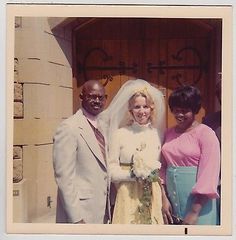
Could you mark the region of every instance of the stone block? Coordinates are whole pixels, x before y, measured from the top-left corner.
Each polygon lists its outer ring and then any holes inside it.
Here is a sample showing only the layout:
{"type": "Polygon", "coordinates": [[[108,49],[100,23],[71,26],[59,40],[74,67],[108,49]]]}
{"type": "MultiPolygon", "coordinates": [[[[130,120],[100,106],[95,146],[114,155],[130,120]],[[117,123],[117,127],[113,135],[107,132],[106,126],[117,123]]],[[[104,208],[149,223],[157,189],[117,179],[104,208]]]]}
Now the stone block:
{"type": "Polygon", "coordinates": [[[15,28],[19,28],[22,27],[22,17],[15,17],[15,28]]]}
{"type": "Polygon", "coordinates": [[[48,62],[46,66],[44,67],[47,69],[45,75],[46,75],[45,78],[47,81],[49,83],[55,86],[62,86],[72,88],[73,82],[72,70],[71,67],[60,65],[53,63],[48,62]]]}
{"type": "Polygon", "coordinates": [[[22,159],[22,154],[23,156],[22,151],[22,147],[18,146],[14,146],[13,149],[13,159],[22,159]]]}
{"type": "Polygon", "coordinates": [[[72,87],[72,71],[71,67],[55,64],[44,60],[38,59],[21,59],[19,66],[19,82],[30,83],[38,83],[49,84],[53,85],[60,86],[72,87]]]}
{"type": "Polygon", "coordinates": [[[23,178],[23,164],[22,159],[14,159],[13,162],[13,182],[16,183],[20,182],[23,178]]]}
{"type": "Polygon", "coordinates": [[[37,171],[37,189],[38,203],[37,210],[38,216],[46,214],[50,210],[50,206],[52,208],[56,209],[56,205],[57,197],[56,199],[57,191],[57,187],[55,181],[54,175],[53,164],[52,149],[53,145],[52,144],[50,145],[46,145],[36,146],[36,150],[38,158],[37,171]],[[47,203],[47,198],[50,197],[51,202],[49,207],[47,203]],[[46,182],[47,184],[44,183],[46,182]]]}
{"type": "Polygon", "coordinates": [[[70,87],[72,88],[73,84],[73,78],[72,71],[71,67],[63,66],[58,66],[57,69],[57,79],[58,79],[57,83],[59,86],[70,87]]]}
{"type": "Polygon", "coordinates": [[[24,84],[24,117],[27,118],[47,119],[58,118],[63,118],[67,117],[71,115],[73,110],[72,107],[73,100],[72,93],[72,88],[56,87],[50,85],[30,84],[24,84]]]}
{"type": "Polygon", "coordinates": [[[23,101],[23,89],[22,84],[14,83],[14,100],[17,101],[23,101]]]}
{"type": "Polygon", "coordinates": [[[45,76],[44,81],[45,81],[50,84],[59,87],[57,86],[62,86],[70,88],[72,88],[73,82],[72,70],[70,66],[69,67],[67,66],[57,64],[49,62],[47,62],[44,68],[45,69],[45,73],[44,76],[45,76]]]}
{"type": "Polygon", "coordinates": [[[19,62],[18,58],[14,58],[14,82],[18,82],[19,81],[18,77],[19,79],[19,72],[18,65],[19,67],[19,62]]]}
{"type": "Polygon", "coordinates": [[[47,17],[22,17],[22,28],[27,29],[34,29],[32,30],[37,29],[39,31],[43,32],[44,28],[44,22],[47,21],[47,17]]]}
{"type": "Polygon", "coordinates": [[[38,83],[46,83],[47,85],[46,73],[47,75],[47,70],[45,67],[45,61],[35,58],[37,59],[31,59],[23,58],[20,60],[19,67],[19,82],[23,82],[25,83],[29,82],[38,83]]]}
{"type": "Polygon", "coordinates": [[[30,146],[23,146],[24,152],[24,178],[27,178],[28,186],[28,203],[30,218],[30,220],[37,219],[43,215],[51,212],[55,212],[56,202],[57,187],[55,182],[53,169],[52,158],[52,144],[46,144],[48,145],[30,146]],[[51,208],[47,206],[47,197],[50,196],[52,201],[51,204],[51,208]]]}
{"type": "Polygon", "coordinates": [[[18,71],[14,71],[14,82],[19,82],[19,76],[18,71]]]}
{"type": "Polygon", "coordinates": [[[43,59],[46,54],[45,52],[48,50],[46,44],[46,39],[44,38],[45,34],[44,32],[36,27],[34,28],[17,28],[15,31],[15,57],[19,58],[28,58],[43,59]]]}
{"type": "Polygon", "coordinates": [[[14,183],[13,186],[13,222],[21,223],[25,223],[29,222],[28,215],[28,211],[27,192],[28,187],[27,182],[28,184],[27,180],[24,179],[18,183],[14,183]]]}
{"type": "Polygon", "coordinates": [[[48,33],[49,34],[53,34],[52,31],[52,29],[48,20],[50,18],[47,18],[45,22],[44,20],[44,27],[43,28],[44,32],[48,33]]]}
{"type": "MultiPolygon", "coordinates": [[[[43,60],[51,62],[67,66],[72,66],[72,48],[71,39],[70,41],[60,37],[55,37],[55,36],[44,31],[38,25],[35,19],[35,27],[25,28],[20,28],[16,29],[15,34],[15,56],[18,58],[45,59],[43,60]]],[[[38,21],[43,21],[40,17],[38,21]]],[[[37,72],[38,72],[42,69],[39,68],[37,72]]]]}
{"type": "Polygon", "coordinates": [[[28,195],[27,193],[28,211],[29,221],[31,221],[31,218],[35,215],[37,202],[37,164],[38,162],[37,157],[37,153],[35,150],[35,146],[31,145],[29,146],[23,146],[24,157],[24,161],[23,166],[24,170],[23,175],[24,179],[27,179],[27,189],[28,195]]]}
{"type": "Polygon", "coordinates": [[[23,118],[24,117],[23,110],[23,103],[19,102],[14,102],[14,118],[23,118]]]}
{"type": "Polygon", "coordinates": [[[67,29],[66,38],[68,40],[65,40],[65,27],[58,28],[53,34],[48,26],[47,18],[43,17],[23,17],[22,20],[22,28],[17,28],[15,32],[15,56],[21,58],[28,58],[45,59],[49,61],[68,66],[71,66],[72,60],[72,55],[71,36],[70,38],[67,29]]]}
{"type": "MultiPolygon", "coordinates": [[[[52,143],[54,134],[57,127],[62,120],[63,119],[42,119],[44,120],[38,119],[15,119],[14,122],[14,130],[13,134],[14,138],[13,139],[13,145],[22,145],[39,144],[52,143]]],[[[25,154],[23,150],[24,158],[25,161],[25,154]]]]}
{"type": "Polygon", "coordinates": [[[47,42],[46,46],[48,47],[47,52],[46,59],[48,59],[48,61],[66,66],[72,66],[72,46],[71,41],[69,41],[59,37],[56,37],[53,35],[48,34],[47,37],[47,42]]]}

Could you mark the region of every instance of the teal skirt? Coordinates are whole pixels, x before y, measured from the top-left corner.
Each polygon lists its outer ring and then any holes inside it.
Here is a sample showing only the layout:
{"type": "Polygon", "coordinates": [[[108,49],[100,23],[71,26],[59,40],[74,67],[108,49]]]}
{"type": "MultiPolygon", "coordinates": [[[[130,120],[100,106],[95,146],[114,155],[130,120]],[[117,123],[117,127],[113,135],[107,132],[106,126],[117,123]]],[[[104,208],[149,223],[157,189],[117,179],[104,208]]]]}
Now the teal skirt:
{"type": "MultiPolygon", "coordinates": [[[[173,214],[181,218],[184,218],[191,208],[194,197],[191,193],[192,189],[196,182],[197,171],[197,167],[177,167],[173,166],[167,168],[166,177],[166,184],[168,196],[171,203],[172,207],[173,214]]],[[[209,199],[207,203],[203,207],[200,213],[198,218],[197,225],[219,225],[219,218],[220,214],[219,208],[219,204],[217,199],[209,199]]]]}

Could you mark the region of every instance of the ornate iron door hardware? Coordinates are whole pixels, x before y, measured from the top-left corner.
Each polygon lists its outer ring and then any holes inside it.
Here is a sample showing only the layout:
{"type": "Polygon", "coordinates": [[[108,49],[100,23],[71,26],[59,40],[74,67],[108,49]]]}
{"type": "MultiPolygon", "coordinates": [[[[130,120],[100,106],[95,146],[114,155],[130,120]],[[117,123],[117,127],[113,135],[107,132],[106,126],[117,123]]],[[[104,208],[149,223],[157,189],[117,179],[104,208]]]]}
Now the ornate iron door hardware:
{"type": "MultiPolygon", "coordinates": [[[[160,74],[165,74],[165,70],[199,70],[198,73],[197,77],[195,79],[192,84],[194,85],[198,83],[202,77],[203,71],[206,71],[207,67],[208,66],[204,65],[200,54],[196,48],[190,47],[186,47],[181,49],[175,54],[176,55],[172,54],[172,59],[176,60],[178,62],[184,61],[183,60],[182,54],[187,51],[192,51],[193,55],[197,60],[197,64],[193,64],[187,65],[186,64],[180,65],[167,65],[165,61],[161,60],[160,60],[158,65],[155,65],[151,63],[147,63],[147,70],[150,74],[154,69],[159,71],[160,74]]],[[[178,72],[176,74],[172,76],[172,79],[176,80],[180,85],[183,85],[182,80],[181,82],[182,74],[178,72]]]]}
{"type": "MultiPolygon", "coordinates": [[[[93,48],[91,49],[90,49],[84,58],[83,63],[78,63],[78,74],[84,73],[83,74],[85,82],[86,80],[87,82],[88,78],[87,72],[90,71],[116,71],[120,74],[124,74],[128,71],[133,71],[131,72],[136,73],[137,71],[137,65],[138,64],[134,63],[130,66],[126,66],[126,63],[123,61],[119,61],[117,65],[118,66],[111,66],[107,65],[101,66],[93,65],[95,66],[88,65],[88,61],[92,54],[96,53],[94,52],[99,52],[103,55],[102,56],[101,58],[104,63],[109,61],[112,60],[112,56],[109,56],[104,49],[100,48],[93,48]]],[[[111,74],[104,74],[102,77],[106,79],[105,86],[108,82],[113,80],[111,74]]]]}
{"type": "MultiPolygon", "coordinates": [[[[202,58],[200,54],[196,48],[192,47],[186,47],[178,50],[176,54],[172,54],[172,59],[180,63],[183,62],[183,56],[184,52],[188,51],[192,52],[193,56],[196,60],[196,64],[184,64],[168,65],[164,60],[160,60],[158,65],[151,63],[147,63],[147,72],[150,73],[154,70],[158,70],[160,74],[165,74],[167,70],[176,70],[176,72],[171,78],[176,81],[181,85],[183,85],[183,75],[177,70],[198,70],[197,75],[194,79],[192,83],[193,85],[197,84],[200,80],[202,76],[203,72],[207,70],[207,65],[203,63],[202,58]]],[[[113,59],[113,57],[108,55],[104,49],[96,47],[97,48],[92,48],[88,51],[83,60],[83,63],[78,62],[78,74],[83,74],[85,82],[89,79],[88,74],[89,71],[116,71],[120,74],[124,74],[129,71],[133,73],[137,73],[138,65],[135,63],[128,67],[124,61],[119,61],[117,65],[113,66],[104,64],[104,66],[94,65],[89,65],[88,63],[91,56],[96,52],[98,52],[101,56],[103,63],[107,63],[113,59]]],[[[104,87],[108,82],[113,80],[112,75],[108,73],[101,76],[105,80],[104,87]]]]}

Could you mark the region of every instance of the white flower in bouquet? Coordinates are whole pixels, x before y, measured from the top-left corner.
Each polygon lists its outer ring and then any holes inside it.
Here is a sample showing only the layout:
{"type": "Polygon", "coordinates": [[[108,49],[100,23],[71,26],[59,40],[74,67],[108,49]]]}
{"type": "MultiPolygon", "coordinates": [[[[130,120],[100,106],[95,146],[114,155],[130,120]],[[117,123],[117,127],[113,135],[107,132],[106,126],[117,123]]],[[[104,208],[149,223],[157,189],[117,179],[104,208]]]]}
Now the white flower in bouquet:
{"type": "Polygon", "coordinates": [[[155,155],[150,149],[146,148],[146,144],[144,144],[142,143],[140,148],[138,148],[133,156],[133,168],[132,166],[133,174],[138,178],[140,178],[145,179],[149,177],[153,171],[160,168],[161,164],[158,160],[157,162],[157,158],[155,155]]]}

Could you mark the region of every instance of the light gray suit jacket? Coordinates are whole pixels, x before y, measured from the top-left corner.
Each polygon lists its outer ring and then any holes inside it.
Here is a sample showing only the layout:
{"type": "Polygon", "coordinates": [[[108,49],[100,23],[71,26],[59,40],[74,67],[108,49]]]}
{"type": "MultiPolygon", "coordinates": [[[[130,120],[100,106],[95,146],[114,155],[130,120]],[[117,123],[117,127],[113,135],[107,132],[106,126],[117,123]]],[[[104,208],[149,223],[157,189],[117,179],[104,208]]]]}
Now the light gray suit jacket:
{"type": "Polygon", "coordinates": [[[78,110],[74,115],[62,122],[58,128],[54,137],[53,156],[53,164],[56,182],[58,186],[57,208],[56,219],[56,223],[74,223],[79,221],[83,218],[86,223],[104,223],[104,217],[105,213],[107,196],[109,189],[109,182],[106,164],[95,135],[85,116],[83,115],[82,110],[78,110]]]}

